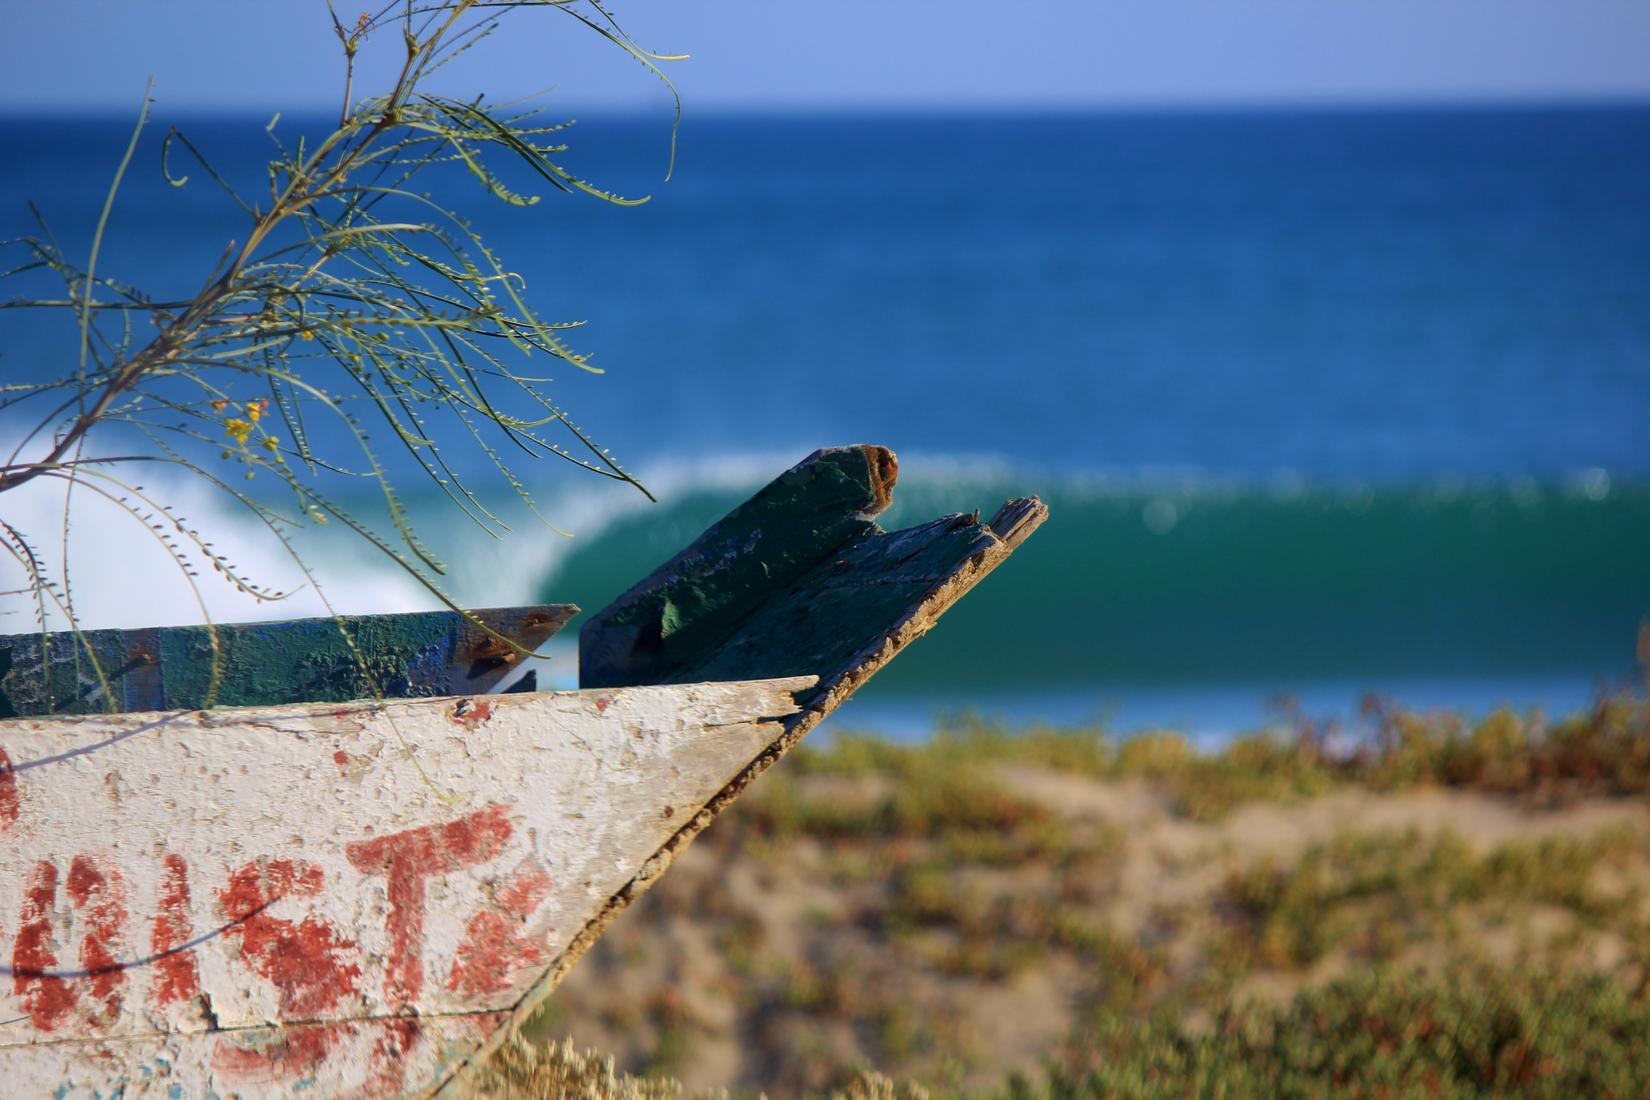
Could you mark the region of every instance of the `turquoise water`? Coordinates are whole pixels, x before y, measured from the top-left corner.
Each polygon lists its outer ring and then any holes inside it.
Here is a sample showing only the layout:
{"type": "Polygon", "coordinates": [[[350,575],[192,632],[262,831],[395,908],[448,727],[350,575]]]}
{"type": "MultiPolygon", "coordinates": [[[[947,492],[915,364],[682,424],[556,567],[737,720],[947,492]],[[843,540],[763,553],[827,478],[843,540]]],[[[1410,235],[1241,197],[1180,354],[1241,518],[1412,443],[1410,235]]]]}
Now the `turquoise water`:
{"type": "MultiPolygon", "coordinates": [[[[872,684],[853,717],[858,723],[911,728],[933,706],[976,707],[1010,718],[1031,714],[1069,722],[1107,715],[1120,725],[1167,724],[1207,731],[1268,722],[1275,697],[1296,696],[1318,715],[1352,717],[1367,690],[1417,705],[1455,705],[1481,711],[1503,703],[1566,710],[1585,704],[1598,684],[1631,679],[1635,633],[1650,604],[1650,488],[1636,481],[1627,485],[1460,482],[1379,486],[1121,481],[958,469],[936,477],[913,465],[884,524],[983,507],[1032,485],[1047,499],[1053,514],[1045,528],[872,684]]],[[[539,591],[599,606],[742,497],[742,488],[684,494],[659,507],[614,521],[599,538],[574,549],[539,591]]]]}
{"type": "MultiPolygon", "coordinates": [[[[903,482],[890,523],[994,506],[1008,495],[1044,494],[1054,518],[1016,557],[874,683],[854,709],[857,720],[898,724],[937,706],[1066,717],[1108,712],[1123,726],[1177,721],[1213,731],[1263,720],[1269,697],[1290,693],[1323,712],[1350,713],[1365,689],[1481,709],[1502,700],[1564,709],[1633,674],[1635,636],[1650,599],[1650,108],[987,117],[687,117],[674,180],[662,183],[668,125],[660,119],[590,119],[573,130],[574,167],[623,189],[656,193],[650,206],[626,211],[554,196],[530,210],[471,209],[548,317],[589,320],[578,341],[609,374],[560,378],[555,391],[581,422],[663,495],[658,507],[553,468],[536,472],[535,489],[581,538],[518,559],[509,594],[599,605],[777,470],[820,444],[871,440],[901,453],[903,482]]],[[[65,241],[84,240],[125,135],[123,121],[1,122],[0,234],[25,230],[24,197],[36,197],[65,241]]],[[[148,145],[116,210],[107,268],[164,293],[187,291],[239,227],[231,207],[202,187],[165,188],[148,145]]],[[[63,334],[33,319],[0,312],[0,370],[29,378],[60,363],[63,334]]],[[[256,179],[263,120],[194,119],[186,128],[238,178],[256,179]]],[[[454,533],[456,584],[465,591],[465,536],[454,533]]]]}

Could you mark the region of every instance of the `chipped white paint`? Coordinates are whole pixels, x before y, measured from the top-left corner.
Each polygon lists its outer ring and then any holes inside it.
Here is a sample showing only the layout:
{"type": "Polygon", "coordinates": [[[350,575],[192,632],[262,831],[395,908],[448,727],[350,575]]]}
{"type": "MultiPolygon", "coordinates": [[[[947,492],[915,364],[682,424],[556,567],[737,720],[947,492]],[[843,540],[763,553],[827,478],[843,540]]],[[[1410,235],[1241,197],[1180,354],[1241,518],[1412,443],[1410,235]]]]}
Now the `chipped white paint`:
{"type": "Polygon", "coordinates": [[[591,919],[693,815],[779,737],[809,677],[779,680],[228,711],[0,721],[0,837],[9,855],[0,894],[0,1077],[7,1096],[384,1096],[425,1091],[483,1043],[591,919]]]}

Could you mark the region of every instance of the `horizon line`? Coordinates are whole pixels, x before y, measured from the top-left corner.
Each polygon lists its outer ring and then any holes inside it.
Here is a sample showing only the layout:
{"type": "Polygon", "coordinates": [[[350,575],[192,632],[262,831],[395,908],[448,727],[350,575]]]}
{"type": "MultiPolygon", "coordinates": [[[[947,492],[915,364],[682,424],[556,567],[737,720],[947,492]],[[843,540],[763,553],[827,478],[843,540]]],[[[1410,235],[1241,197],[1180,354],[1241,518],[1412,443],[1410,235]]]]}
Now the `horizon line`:
{"type": "MultiPolygon", "coordinates": [[[[682,117],[899,117],[1064,116],[1190,114],[1289,114],[1432,111],[1629,110],[1650,108],[1650,90],[1623,93],[1570,93],[1499,95],[1436,95],[1180,98],[971,102],[912,101],[891,103],[806,101],[784,104],[744,104],[728,100],[684,105],[682,117]]],[[[131,104],[59,102],[0,106],[0,120],[13,121],[35,118],[92,117],[125,118],[133,114],[131,104]]],[[[568,111],[599,118],[668,119],[675,113],[667,104],[571,101],[561,105],[568,111]]],[[[170,108],[152,98],[151,113],[163,108],[167,114],[197,118],[242,118],[271,114],[269,105],[194,103],[170,108]]],[[[283,116],[308,118],[336,114],[336,105],[312,104],[279,110],[283,116]]]]}

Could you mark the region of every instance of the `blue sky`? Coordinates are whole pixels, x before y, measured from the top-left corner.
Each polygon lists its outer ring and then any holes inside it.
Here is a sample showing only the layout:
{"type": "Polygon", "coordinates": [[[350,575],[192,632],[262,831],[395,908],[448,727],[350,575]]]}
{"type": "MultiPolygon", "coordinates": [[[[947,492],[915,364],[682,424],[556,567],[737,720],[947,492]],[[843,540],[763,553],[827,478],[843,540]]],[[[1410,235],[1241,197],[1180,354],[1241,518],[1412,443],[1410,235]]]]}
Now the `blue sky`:
{"type": "MultiPolygon", "coordinates": [[[[671,71],[691,105],[703,108],[958,108],[1177,104],[1650,97],[1650,4],[1640,0],[1020,0],[995,4],[979,0],[827,0],[627,0],[618,11],[637,40],[655,49],[692,53],[671,71]]],[[[335,104],[340,65],[322,0],[8,0],[0,46],[0,109],[132,108],[151,74],[162,108],[301,109],[335,104]]],[[[451,74],[455,83],[503,97],[551,86],[580,107],[632,109],[658,105],[661,90],[634,66],[552,11],[524,12],[468,66],[451,74]]],[[[388,39],[377,44],[386,56],[399,47],[388,39]]]]}

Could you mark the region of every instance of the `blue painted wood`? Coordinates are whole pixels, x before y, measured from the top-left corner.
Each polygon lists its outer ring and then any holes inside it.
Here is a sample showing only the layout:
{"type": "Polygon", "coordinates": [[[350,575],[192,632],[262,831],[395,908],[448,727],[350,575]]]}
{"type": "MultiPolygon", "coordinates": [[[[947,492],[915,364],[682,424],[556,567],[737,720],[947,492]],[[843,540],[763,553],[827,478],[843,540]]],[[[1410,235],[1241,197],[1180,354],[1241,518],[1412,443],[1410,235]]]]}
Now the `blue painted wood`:
{"type": "Polygon", "coordinates": [[[540,605],[510,608],[303,619],[256,623],[118,630],[0,636],[0,718],[117,711],[193,710],[208,706],[257,706],[299,702],[483,693],[492,689],[520,665],[521,650],[534,651],[578,612],[572,605],[540,605]]]}

